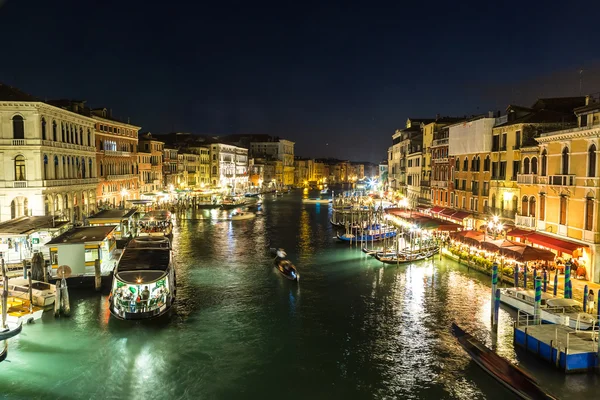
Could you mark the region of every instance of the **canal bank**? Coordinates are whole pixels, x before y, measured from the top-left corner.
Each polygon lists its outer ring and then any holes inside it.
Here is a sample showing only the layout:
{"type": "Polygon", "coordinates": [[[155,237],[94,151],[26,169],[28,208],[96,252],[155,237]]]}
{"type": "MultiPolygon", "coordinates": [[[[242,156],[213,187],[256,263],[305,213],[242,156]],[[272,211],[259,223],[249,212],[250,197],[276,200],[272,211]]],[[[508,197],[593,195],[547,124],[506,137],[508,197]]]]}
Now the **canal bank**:
{"type": "Polygon", "coordinates": [[[448,259],[402,266],[387,266],[333,239],[329,206],[302,204],[298,191],[291,195],[264,200],[263,215],[250,221],[197,220],[177,219],[173,242],[179,287],[176,312],[170,320],[134,324],[110,319],[107,297],[78,291],[71,294],[72,317],[57,319],[45,314],[42,323],[25,327],[22,335],[10,341],[9,362],[1,364],[0,385],[8,399],[67,398],[119,398],[144,399],[167,398],[272,398],[284,396],[289,399],[326,398],[507,399],[511,395],[470,361],[448,330],[453,320],[491,347],[496,343],[499,354],[521,364],[559,397],[594,398],[599,379],[594,375],[565,376],[525,353],[515,352],[512,342],[513,311],[501,309],[498,336],[494,342],[490,333],[489,277],[448,259]],[[299,284],[287,281],[273,269],[268,247],[284,247],[303,275],[299,284]]]}

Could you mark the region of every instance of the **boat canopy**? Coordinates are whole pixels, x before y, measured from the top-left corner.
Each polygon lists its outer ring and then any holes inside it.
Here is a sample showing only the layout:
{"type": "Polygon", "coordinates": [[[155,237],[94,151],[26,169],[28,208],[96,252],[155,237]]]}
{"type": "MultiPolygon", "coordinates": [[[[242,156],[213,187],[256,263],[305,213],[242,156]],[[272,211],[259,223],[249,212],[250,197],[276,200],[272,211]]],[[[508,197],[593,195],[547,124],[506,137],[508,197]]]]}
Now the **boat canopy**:
{"type": "Polygon", "coordinates": [[[118,272],[116,276],[117,279],[125,283],[142,285],[154,282],[166,276],[166,271],[126,271],[124,272],[118,272]]]}
{"type": "Polygon", "coordinates": [[[117,272],[130,271],[157,270],[165,271],[169,267],[171,258],[169,249],[145,248],[138,249],[125,249],[122,255],[117,268],[117,272]]]}
{"type": "Polygon", "coordinates": [[[581,303],[577,301],[572,299],[558,298],[552,298],[554,299],[549,299],[547,302],[548,306],[553,307],[581,307],[581,303]]]}

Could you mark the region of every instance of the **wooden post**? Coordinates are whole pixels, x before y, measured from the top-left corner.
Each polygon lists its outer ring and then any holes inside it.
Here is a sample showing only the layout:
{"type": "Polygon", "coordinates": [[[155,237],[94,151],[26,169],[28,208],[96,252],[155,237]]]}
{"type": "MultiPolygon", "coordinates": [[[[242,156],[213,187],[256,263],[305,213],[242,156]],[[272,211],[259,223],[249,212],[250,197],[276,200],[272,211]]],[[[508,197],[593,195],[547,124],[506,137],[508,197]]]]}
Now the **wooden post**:
{"type": "Polygon", "coordinates": [[[4,260],[2,257],[1,261],[3,285],[2,296],[2,308],[1,327],[6,329],[7,312],[8,308],[7,304],[8,296],[8,278],[6,273],[6,269],[4,260]]]}
{"type": "Polygon", "coordinates": [[[95,283],[95,290],[100,292],[101,288],[101,282],[102,284],[101,277],[101,273],[100,260],[96,259],[94,263],[95,283]]]}
{"type": "Polygon", "coordinates": [[[28,291],[29,303],[30,301],[29,308],[29,312],[32,313],[33,311],[33,305],[32,286],[32,273],[30,269],[28,272],[27,270],[28,282],[29,287],[28,291]]]}
{"type": "Polygon", "coordinates": [[[68,290],[67,283],[65,278],[63,278],[61,284],[61,288],[62,292],[61,297],[61,308],[60,306],[62,313],[66,316],[70,316],[70,304],[68,290]]]}
{"type": "Polygon", "coordinates": [[[60,315],[61,303],[61,281],[57,279],[55,286],[56,290],[55,295],[54,314],[56,318],[60,315]]]}

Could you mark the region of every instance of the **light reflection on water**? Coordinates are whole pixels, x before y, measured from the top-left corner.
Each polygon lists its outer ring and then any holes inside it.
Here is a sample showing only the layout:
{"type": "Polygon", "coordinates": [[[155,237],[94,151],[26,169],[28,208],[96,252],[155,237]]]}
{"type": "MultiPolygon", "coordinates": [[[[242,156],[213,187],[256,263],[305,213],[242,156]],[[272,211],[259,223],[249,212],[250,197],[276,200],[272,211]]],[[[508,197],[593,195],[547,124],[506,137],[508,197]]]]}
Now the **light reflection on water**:
{"type": "Polygon", "coordinates": [[[564,376],[545,365],[512,349],[512,313],[502,309],[497,340],[490,333],[490,297],[489,278],[456,265],[453,261],[439,259],[408,266],[385,266],[348,245],[334,243],[327,207],[301,204],[299,196],[287,196],[265,200],[264,215],[249,221],[221,221],[222,211],[206,211],[177,218],[174,241],[178,280],[177,313],[169,320],[146,323],[119,322],[108,318],[106,295],[72,293],[73,318],[56,320],[45,314],[43,323],[25,327],[23,334],[10,342],[9,363],[0,363],[0,386],[9,398],[144,398],[247,398],[283,396],[290,398],[420,398],[503,399],[511,396],[469,360],[448,330],[453,320],[508,358],[521,363],[544,380],[557,395],[593,397],[592,390],[598,379],[590,376],[564,376]],[[273,267],[268,247],[283,247],[298,266],[302,278],[298,284],[285,280],[273,267]],[[217,216],[213,219],[199,219],[198,214],[217,216]]]}

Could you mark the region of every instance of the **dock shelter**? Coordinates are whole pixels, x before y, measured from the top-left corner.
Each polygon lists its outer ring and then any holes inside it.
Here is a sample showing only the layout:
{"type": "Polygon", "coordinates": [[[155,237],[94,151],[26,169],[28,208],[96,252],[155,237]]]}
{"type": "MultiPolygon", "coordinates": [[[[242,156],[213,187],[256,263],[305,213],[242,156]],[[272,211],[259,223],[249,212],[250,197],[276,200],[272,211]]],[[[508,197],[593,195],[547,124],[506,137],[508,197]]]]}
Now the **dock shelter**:
{"type": "Polygon", "coordinates": [[[133,209],[118,209],[104,210],[88,218],[88,224],[91,226],[104,226],[115,225],[116,227],[114,234],[117,239],[124,239],[130,236],[137,236],[136,222],[135,220],[139,214],[137,208],[133,209]]]}

